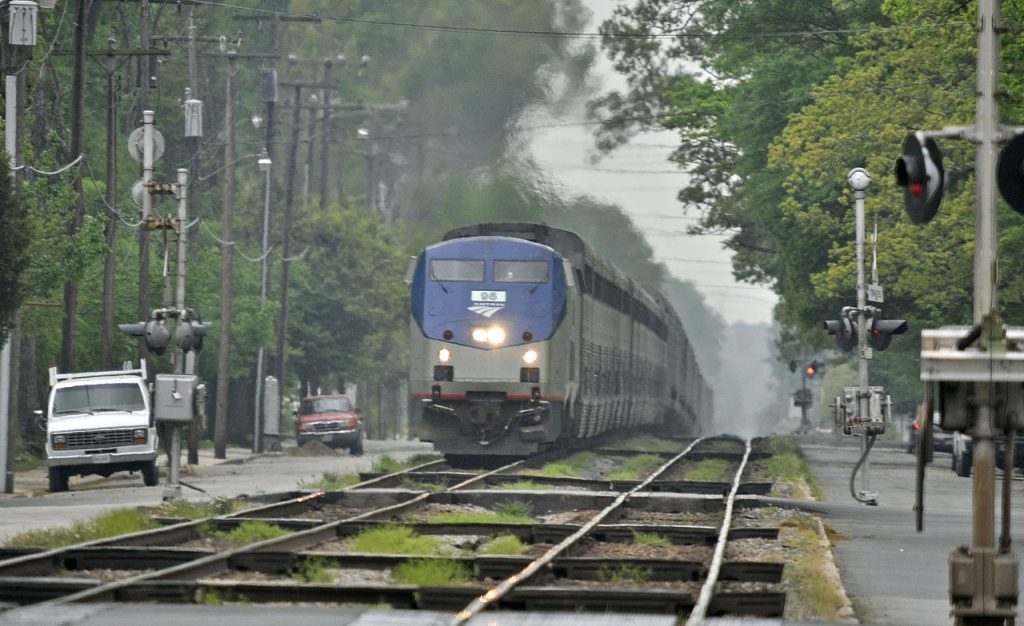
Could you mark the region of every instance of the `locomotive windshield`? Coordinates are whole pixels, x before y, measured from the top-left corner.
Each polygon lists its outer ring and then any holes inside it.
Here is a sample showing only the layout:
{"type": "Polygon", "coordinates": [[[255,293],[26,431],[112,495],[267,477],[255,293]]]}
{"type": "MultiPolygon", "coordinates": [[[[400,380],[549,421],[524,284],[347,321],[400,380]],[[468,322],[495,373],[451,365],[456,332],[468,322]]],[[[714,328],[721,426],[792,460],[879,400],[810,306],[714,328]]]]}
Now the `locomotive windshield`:
{"type": "Polygon", "coordinates": [[[495,260],[493,273],[495,282],[522,283],[547,283],[549,279],[549,269],[550,265],[548,261],[502,260],[495,260]]]}
{"type": "Polygon", "coordinates": [[[450,260],[436,259],[430,261],[430,280],[443,281],[483,282],[485,274],[485,264],[483,260],[450,260]]]}

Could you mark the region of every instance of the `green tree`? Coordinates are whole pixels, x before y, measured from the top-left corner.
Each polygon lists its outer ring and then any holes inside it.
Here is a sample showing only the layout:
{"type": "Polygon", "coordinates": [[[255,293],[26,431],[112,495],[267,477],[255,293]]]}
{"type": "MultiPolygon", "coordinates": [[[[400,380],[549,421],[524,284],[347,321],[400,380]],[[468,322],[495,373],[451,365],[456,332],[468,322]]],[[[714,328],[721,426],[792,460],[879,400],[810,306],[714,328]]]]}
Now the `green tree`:
{"type": "Polygon", "coordinates": [[[29,258],[27,254],[30,242],[28,228],[28,216],[25,206],[20,200],[11,181],[8,156],[4,153],[0,153],[0,231],[0,346],[5,343],[16,312],[23,302],[26,289],[22,276],[28,265],[29,258]]]}

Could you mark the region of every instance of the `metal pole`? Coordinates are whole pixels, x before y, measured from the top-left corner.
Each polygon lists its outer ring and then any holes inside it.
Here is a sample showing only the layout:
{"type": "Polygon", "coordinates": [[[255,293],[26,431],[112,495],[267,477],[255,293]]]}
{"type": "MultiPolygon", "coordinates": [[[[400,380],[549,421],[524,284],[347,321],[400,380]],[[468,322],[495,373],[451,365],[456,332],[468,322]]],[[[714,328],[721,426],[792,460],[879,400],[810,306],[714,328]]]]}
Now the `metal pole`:
{"type": "MultiPolygon", "coordinates": [[[[4,493],[13,493],[14,485],[12,433],[10,414],[10,405],[12,352],[10,336],[3,338],[3,345],[0,349],[0,466],[2,489],[4,493]]],[[[16,164],[17,126],[14,122],[17,114],[17,75],[7,74],[5,78],[5,148],[9,157],[10,175],[13,180],[16,164]]]]}
{"type": "MultiPolygon", "coordinates": [[[[260,290],[260,298],[261,304],[266,301],[268,290],[269,230],[271,184],[271,171],[272,165],[268,164],[265,173],[265,186],[261,249],[262,253],[260,290]]],[[[260,345],[258,350],[256,378],[256,390],[254,404],[253,431],[254,435],[252,449],[253,454],[259,452],[259,448],[261,408],[261,397],[263,390],[263,378],[264,346],[260,345]]]]}
{"type": "MultiPolygon", "coordinates": [[[[858,412],[861,420],[870,421],[869,365],[870,349],[867,344],[867,318],[865,314],[867,303],[866,297],[865,256],[864,248],[865,240],[865,185],[854,189],[855,206],[856,236],[858,335],[858,371],[859,377],[858,398],[858,412]]],[[[870,487],[870,460],[866,455],[861,470],[861,496],[873,500],[875,496],[870,487]]],[[[867,449],[869,433],[865,430],[861,439],[861,448],[863,453],[867,449]]],[[[855,172],[850,173],[851,178],[855,172]]]]}
{"type": "MultiPolygon", "coordinates": [[[[177,169],[178,213],[177,242],[177,267],[175,305],[180,321],[185,309],[185,288],[188,211],[188,169],[177,169]]],[[[168,473],[168,482],[163,491],[163,500],[181,498],[181,486],[179,481],[182,427],[174,423],[170,429],[170,453],[168,473]]],[[[179,352],[178,371],[184,374],[191,373],[184,352],[179,352]]]]}

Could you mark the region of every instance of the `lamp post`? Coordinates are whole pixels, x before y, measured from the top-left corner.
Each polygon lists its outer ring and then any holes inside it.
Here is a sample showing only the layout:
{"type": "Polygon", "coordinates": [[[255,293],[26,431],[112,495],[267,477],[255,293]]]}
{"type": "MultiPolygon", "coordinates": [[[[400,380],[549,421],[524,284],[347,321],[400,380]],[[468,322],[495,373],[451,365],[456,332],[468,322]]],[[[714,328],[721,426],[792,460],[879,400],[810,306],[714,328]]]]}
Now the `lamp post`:
{"type": "MultiPolygon", "coordinates": [[[[269,224],[272,161],[265,148],[257,161],[258,169],[265,174],[265,183],[264,206],[262,227],[260,300],[261,304],[265,302],[268,290],[269,224]]],[[[254,403],[253,436],[252,452],[257,454],[260,450],[260,431],[261,405],[264,353],[264,347],[261,342],[258,352],[256,378],[256,390],[254,403]]]]}

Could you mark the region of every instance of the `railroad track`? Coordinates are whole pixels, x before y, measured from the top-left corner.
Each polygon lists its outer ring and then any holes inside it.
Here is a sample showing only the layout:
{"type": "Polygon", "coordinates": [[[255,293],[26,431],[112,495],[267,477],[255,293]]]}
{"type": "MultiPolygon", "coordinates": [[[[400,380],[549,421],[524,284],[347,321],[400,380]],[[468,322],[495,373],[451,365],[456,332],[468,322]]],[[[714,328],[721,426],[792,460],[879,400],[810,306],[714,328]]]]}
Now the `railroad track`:
{"type": "Polygon", "coordinates": [[[647,454],[648,469],[634,479],[615,478],[614,467],[625,467],[640,450],[598,450],[601,470],[589,478],[546,477],[538,468],[555,457],[521,461],[490,471],[454,470],[437,461],[394,473],[364,475],[361,483],[339,491],[296,492],[263,497],[263,504],[238,512],[195,521],[163,519],[161,528],[57,549],[0,553],[0,602],[49,607],[85,602],[208,602],[365,604],[449,612],[451,624],[464,624],[486,609],[594,612],[624,611],[689,616],[689,623],[698,623],[707,615],[782,616],[786,596],[781,590],[782,562],[730,553],[730,547],[752,542],[763,547],[777,541],[779,528],[760,523],[757,495],[767,493],[771,484],[742,481],[749,460],[764,455],[746,441],[718,439],[693,441],[675,453],[647,454]],[[273,525],[284,535],[229,548],[202,540],[210,529],[225,532],[256,522],[273,525]],[[401,554],[388,550],[359,550],[359,539],[373,532],[429,539],[429,554],[401,554]],[[469,577],[453,584],[398,584],[390,574],[409,564],[436,569],[451,566],[469,577]],[[711,461],[728,470],[728,480],[689,480],[689,468],[711,461]],[[512,537],[524,554],[483,554],[480,549],[496,537],[512,537]],[[329,573],[330,581],[310,582],[310,570],[329,573]],[[743,523],[736,523],[738,505],[743,508],[743,523]]]}

